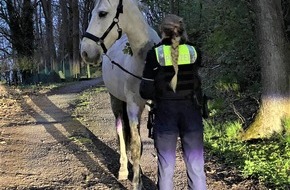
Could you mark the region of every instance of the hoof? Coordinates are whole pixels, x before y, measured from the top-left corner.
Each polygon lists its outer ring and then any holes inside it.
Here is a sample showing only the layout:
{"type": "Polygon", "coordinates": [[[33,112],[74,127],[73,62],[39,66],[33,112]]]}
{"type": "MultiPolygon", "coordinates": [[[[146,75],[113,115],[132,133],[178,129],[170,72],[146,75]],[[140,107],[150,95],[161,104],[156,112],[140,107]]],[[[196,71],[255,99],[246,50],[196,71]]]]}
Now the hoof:
{"type": "Polygon", "coordinates": [[[127,180],[128,178],[128,171],[122,171],[124,172],[119,172],[118,176],[118,180],[127,180]]]}

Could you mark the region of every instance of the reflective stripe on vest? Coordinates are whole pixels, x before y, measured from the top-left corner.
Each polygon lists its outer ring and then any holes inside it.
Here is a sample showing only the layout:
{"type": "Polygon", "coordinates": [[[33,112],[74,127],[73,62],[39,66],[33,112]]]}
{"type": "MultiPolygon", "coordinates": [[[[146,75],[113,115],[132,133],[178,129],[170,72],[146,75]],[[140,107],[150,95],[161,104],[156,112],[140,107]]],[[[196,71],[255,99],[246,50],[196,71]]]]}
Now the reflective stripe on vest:
{"type": "MultiPolygon", "coordinates": [[[[186,44],[182,44],[184,45],[179,45],[179,50],[178,65],[191,64],[195,62],[197,58],[197,53],[194,47],[186,44]]],[[[167,45],[163,45],[156,48],[155,47],[155,51],[157,58],[157,60],[161,66],[172,66],[171,51],[171,46],[167,45]]]]}

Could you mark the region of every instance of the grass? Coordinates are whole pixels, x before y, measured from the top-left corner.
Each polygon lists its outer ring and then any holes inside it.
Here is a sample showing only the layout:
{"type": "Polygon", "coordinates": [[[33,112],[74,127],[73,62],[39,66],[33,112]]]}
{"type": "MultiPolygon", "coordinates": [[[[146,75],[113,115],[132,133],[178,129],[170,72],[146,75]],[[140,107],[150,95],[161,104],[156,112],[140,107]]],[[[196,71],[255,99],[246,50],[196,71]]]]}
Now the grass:
{"type": "MultiPolygon", "coordinates": [[[[290,180],[290,150],[289,133],[285,133],[282,135],[276,135],[270,139],[250,142],[243,142],[239,140],[239,136],[242,126],[238,121],[219,123],[212,120],[205,121],[205,146],[209,153],[216,156],[223,161],[226,165],[237,168],[241,175],[244,179],[251,178],[255,179],[266,186],[267,188],[279,190],[284,190],[289,188],[290,180]]],[[[289,120],[285,120],[284,125],[289,128],[289,120]]]]}
{"type": "Polygon", "coordinates": [[[84,144],[93,144],[92,140],[86,137],[80,136],[76,136],[78,135],[69,137],[70,140],[77,143],[84,144]]]}
{"type": "Polygon", "coordinates": [[[204,84],[206,91],[214,98],[209,104],[210,114],[211,118],[204,121],[205,129],[205,148],[210,157],[213,155],[222,166],[236,169],[238,178],[249,179],[257,181],[268,189],[274,190],[288,190],[290,186],[290,118],[286,118],[282,121],[285,129],[283,133],[274,135],[271,139],[263,140],[254,140],[250,142],[240,140],[240,135],[243,130],[243,127],[248,125],[253,118],[258,108],[257,103],[253,100],[258,100],[261,95],[261,84],[256,81],[252,81],[252,85],[242,90],[234,76],[224,72],[227,68],[221,67],[211,72],[206,70],[204,76],[210,76],[214,79],[204,80],[204,84]]]}

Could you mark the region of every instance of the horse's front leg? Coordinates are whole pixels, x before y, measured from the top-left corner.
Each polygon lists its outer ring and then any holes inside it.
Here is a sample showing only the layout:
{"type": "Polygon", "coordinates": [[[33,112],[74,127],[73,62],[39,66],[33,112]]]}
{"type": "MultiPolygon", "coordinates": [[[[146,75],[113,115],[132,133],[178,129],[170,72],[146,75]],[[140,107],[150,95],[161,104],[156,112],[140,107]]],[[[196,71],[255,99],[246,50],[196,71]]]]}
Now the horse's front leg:
{"type": "Polygon", "coordinates": [[[129,125],[125,122],[125,118],[127,118],[126,104],[122,101],[118,99],[111,94],[110,95],[111,105],[113,113],[115,117],[116,121],[115,126],[116,124],[116,129],[118,137],[119,147],[120,153],[120,157],[119,161],[120,165],[118,176],[119,181],[120,180],[124,180],[128,178],[128,159],[126,149],[127,148],[126,143],[125,136],[128,135],[123,133],[127,131],[124,129],[128,126],[125,125],[129,125]]]}
{"type": "Polygon", "coordinates": [[[118,177],[119,180],[126,180],[128,177],[128,159],[126,151],[126,145],[125,140],[123,127],[126,127],[122,125],[122,120],[120,116],[116,118],[116,128],[118,136],[119,141],[120,159],[119,161],[120,165],[118,177]]]}

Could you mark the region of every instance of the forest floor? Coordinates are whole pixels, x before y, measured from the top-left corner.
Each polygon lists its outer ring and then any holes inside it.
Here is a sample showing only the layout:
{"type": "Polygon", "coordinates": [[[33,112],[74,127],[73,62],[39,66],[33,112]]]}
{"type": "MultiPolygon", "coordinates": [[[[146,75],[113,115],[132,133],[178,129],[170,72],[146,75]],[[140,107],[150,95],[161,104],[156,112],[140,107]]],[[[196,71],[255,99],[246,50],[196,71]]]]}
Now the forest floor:
{"type": "MultiPolygon", "coordinates": [[[[94,189],[98,190],[115,189],[132,189],[131,183],[132,175],[131,171],[128,180],[118,181],[117,177],[119,165],[118,159],[119,155],[116,132],[114,126],[114,118],[110,108],[109,96],[102,83],[101,79],[94,79],[70,84],[52,91],[22,90],[11,87],[0,85],[0,190],[22,189],[33,190],[40,189],[44,190],[67,189],[71,190],[94,189]],[[85,95],[89,102],[80,102],[79,99],[87,88],[85,95]]],[[[229,168],[217,158],[210,157],[205,149],[205,166],[208,190],[266,190],[263,186],[250,179],[243,180],[236,168],[229,168]]],[[[143,153],[141,163],[143,174],[142,178],[144,189],[152,190],[156,189],[156,156],[153,144],[153,140],[147,137],[146,119],[147,115],[146,111],[142,114],[141,129],[141,134],[143,145],[143,153]]],[[[176,190],[187,189],[185,168],[179,146],[177,150],[176,169],[174,180],[176,190]]]]}

